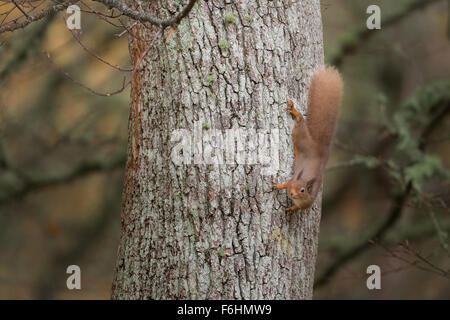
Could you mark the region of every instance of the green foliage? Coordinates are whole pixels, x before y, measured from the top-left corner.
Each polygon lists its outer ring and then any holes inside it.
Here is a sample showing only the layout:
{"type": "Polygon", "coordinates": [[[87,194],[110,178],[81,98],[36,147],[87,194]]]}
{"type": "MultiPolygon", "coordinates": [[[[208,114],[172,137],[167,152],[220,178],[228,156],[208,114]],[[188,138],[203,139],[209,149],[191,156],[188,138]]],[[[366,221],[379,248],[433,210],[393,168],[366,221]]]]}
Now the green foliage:
{"type": "Polygon", "coordinates": [[[352,163],[357,164],[361,164],[365,166],[370,169],[372,169],[378,167],[381,163],[381,161],[375,157],[362,155],[357,155],[353,158],[352,163]]]}
{"type": "Polygon", "coordinates": [[[434,177],[444,180],[450,180],[450,172],[443,167],[441,162],[436,156],[425,153],[423,148],[427,133],[432,129],[435,124],[434,122],[444,115],[443,111],[450,103],[450,81],[444,81],[431,84],[421,89],[415,94],[408,98],[393,115],[392,120],[386,117],[385,122],[386,127],[389,131],[396,139],[395,151],[387,163],[387,167],[390,175],[399,183],[404,187],[407,183],[411,183],[415,191],[421,191],[427,180],[434,177]]]}
{"type": "Polygon", "coordinates": [[[210,124],[205,122],[202,126],[203,130],[209,130],[211,128],[210,124]]]}
{"type": "Polygon", "coordinates": [[[405,168],[405,179],[412,182],[414,189],[418,190],[418,191],[422,190],[422,187],[427,180],[435,176],[440,177],[447,180],[450,178],[450,173],[444,169],[440,160],[436,157],[432,155],[423,155],[423,158],[419,161],[414,162],[413,164],[405,168]]]}
{"type": "MultiPolygon", "coordinates": [[[[444,168],[439,158],[425,151],[425,145],[429,134],[449,110],[450,102],[450,81],[440,81],[424,87],[408,98],[390,117],[386,113],[382,118],[382,124],[392,138],[393,144],[386,156],[382,158],[369,155],[356,155],[349,163],[361,165],[369,169],[373,169],[381,167],[386,170],[389,175],[400,189],[404,190],[409,183],[415,192],[423,192],[425,184],[432,178],[438,179],[444,184],[450,181],[450,171],[444,168]]],[[[388,104],[386,97],[379,95],[380,104],[384,105],[388,104]]]]}

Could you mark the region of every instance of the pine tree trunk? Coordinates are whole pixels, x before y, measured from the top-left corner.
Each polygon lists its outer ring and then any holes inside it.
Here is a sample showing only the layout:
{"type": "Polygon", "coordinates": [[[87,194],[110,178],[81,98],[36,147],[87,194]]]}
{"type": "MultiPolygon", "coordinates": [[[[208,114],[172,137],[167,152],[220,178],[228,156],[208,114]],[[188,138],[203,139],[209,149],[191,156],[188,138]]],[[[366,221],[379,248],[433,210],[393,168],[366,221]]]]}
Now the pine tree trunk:
{"type": "MultiPolygon", "coordinates": [[[[293,150],[291,139],[292,120],[284,109],[288,98],[296,101],[296,107],[304,112],[311,74],[323,61],[322,29],[319,0],[248,1],[199,1],[169,39],[167,29],[150,50],[133,82],[129,126],[129,146],[126,178],[123,198],[122,231],[112,295],[114,299],[311,299],[317,249],[320,218],[320,196],[313,209],[289,215],[284,209],[291,204],[284,191],[273,191],[271,181],[286,181],[292,172],[293,150]],[[244,138],[241,163],[227,163],[226,153],[220,165],[205,164],[208,160],[207,154],[202,160],[201,151],[208,153],[208,140],[201,140],[217,130],[225,136],[225,130],[238,128],[247,133],[248,141],[244,138]],[[256,130],[272,142],[279,142],[270,152],[275,175],[266,174],[267,165],[251,164],[269,149],[251,134],[256,130]],[[192,156],[179,166],[171,155],[180,138],[191,142],[192,156]]],[[[156,31],[136,25],[130,38],[130,52],[135,63],[147,47],[146,39],[151,39],[156,31]]],[[[145,9],[161,17],[175,12],[180,8],[173,2],[143,2],[150,7],[145,9]]]]}

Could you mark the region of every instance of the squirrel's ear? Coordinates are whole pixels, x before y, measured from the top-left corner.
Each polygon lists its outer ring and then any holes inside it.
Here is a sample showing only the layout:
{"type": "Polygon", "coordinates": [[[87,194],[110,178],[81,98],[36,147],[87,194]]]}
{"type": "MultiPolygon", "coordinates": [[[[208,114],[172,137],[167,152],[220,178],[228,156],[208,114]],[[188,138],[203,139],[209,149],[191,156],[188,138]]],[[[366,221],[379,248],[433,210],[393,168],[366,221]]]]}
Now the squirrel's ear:
{"type": "Polygon", "coordinates": [[[300,173],[297,175],[296,180],[300,180],[303,173],[303,168],[300,173]]]}
{"type": "Polygon", "coordinates": [[[313,186],[316,180],[316,178],[314,178],[312,179],[307,182],[306,189],[309,194],[313,193],[312,192],[313,186]]]}

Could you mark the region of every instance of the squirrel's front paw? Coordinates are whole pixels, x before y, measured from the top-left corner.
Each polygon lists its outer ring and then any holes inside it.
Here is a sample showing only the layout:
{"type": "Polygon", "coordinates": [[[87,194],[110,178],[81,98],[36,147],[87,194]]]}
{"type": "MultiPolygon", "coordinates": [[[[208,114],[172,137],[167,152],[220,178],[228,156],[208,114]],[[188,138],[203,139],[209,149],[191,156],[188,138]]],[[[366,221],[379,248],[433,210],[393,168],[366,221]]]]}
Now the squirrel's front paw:
{"type": "Polygon", "coordinates": [[[292,207],[287,209],[286,211],[291,214],[295,212],[300,209],[298,206],[294,206],[292,207]]]}
{"type": "Polygon", "coordinates": [[[275,183],[277,182],[273,181],[272,180],[273,188],[275,188],[279,190],[286,189],[288,185],[286,184],[288,183],[283,184],[275,183]]]}

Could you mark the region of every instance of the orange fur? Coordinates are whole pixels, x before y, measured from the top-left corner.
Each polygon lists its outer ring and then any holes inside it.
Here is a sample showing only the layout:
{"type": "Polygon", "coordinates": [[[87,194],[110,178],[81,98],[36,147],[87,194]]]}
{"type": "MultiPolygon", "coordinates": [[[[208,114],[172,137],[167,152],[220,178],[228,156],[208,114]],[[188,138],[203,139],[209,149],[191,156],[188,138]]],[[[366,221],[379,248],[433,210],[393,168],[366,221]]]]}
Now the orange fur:
{"type": "Polygon", "coordinates": [[[284,184],[278,184],[274,182],[274,188],[279,189],[287,189],[288,195],[293,201],[295,205],[287,211],[293,212],[299,209],[305,210],[312,206],[320,189],[332,139],[334,135],[338,114],[341,102],[343,87],[343,82],[337,70],[331,67],[321,67],[314,74],[312,80],[308,100],[307,121],[295,110],[292,101],[289,101],[287,110],[295,117],[296,123],[292,132],[292,136],[294,147],[294,173],[292,178],[284,184]]]}
{"type": "Polygon", "coordinates": [[[338,71],[332,67],[320,67],[315,73],[312,79],[309,93],[307,115],[307,124],[312,138],[318,145],[323,153],[328,152],[334,134],[343,91],[343,81],[338,71]]]}

